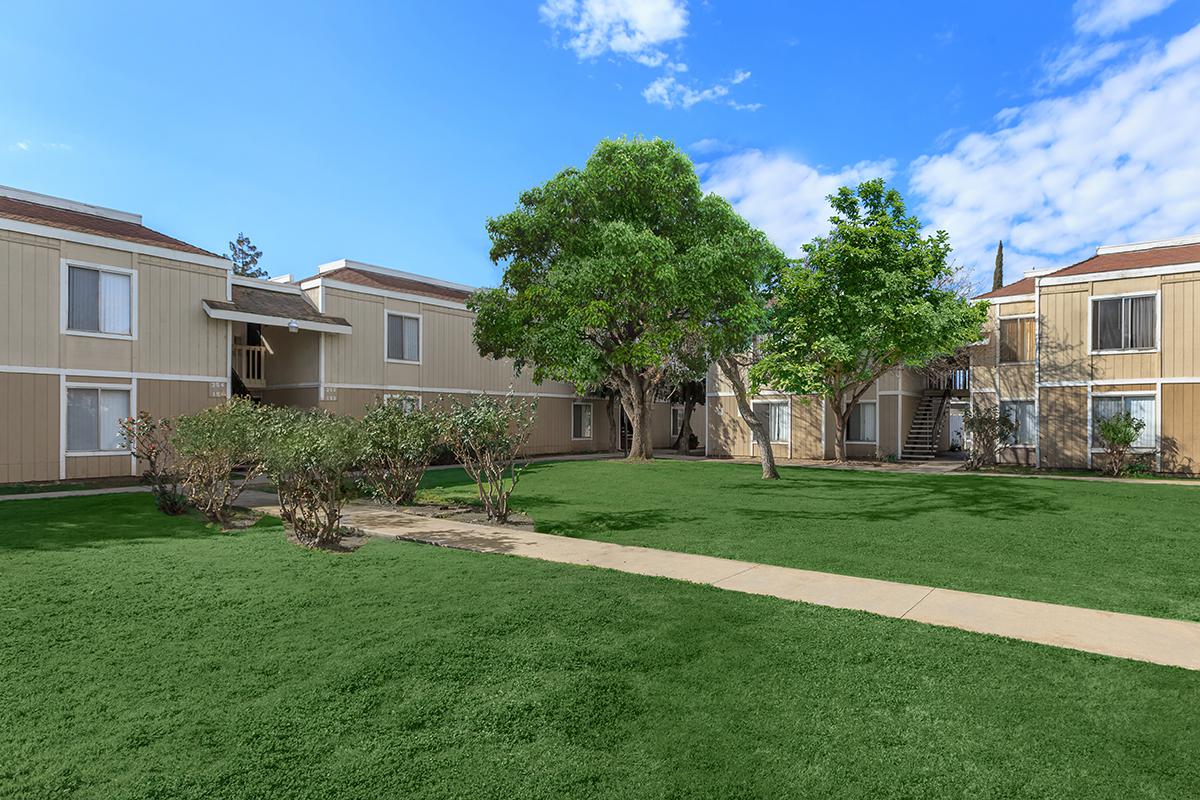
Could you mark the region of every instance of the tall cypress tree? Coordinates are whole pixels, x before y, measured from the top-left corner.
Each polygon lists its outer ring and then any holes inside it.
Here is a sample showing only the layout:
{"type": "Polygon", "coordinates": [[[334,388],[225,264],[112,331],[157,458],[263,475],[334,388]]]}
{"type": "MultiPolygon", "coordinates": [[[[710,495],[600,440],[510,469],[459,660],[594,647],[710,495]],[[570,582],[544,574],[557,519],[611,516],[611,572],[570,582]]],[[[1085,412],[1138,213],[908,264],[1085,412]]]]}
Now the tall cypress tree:
{"type": "Polygon", "coordinates": [[[1003,243],[1001,239],[998,245],[995,260],[992,291],[1000,289],[1004,284],[1003,259],[1003,243]]]}

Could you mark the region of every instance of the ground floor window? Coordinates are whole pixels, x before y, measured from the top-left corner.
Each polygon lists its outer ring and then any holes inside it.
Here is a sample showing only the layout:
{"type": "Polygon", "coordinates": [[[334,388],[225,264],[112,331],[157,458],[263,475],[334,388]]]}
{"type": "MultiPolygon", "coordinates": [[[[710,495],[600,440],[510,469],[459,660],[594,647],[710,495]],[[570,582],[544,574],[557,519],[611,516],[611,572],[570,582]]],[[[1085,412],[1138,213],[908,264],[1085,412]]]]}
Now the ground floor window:
{"type": "Polygon", "coordinates": [[[1001,406],[1001,413],[1015,423],[1015,430],[1008,444],[1019,446],[1035,446],[1037,435],[1037,421],[1034,400],[1020,400],[1018,401],[1002,401],[1001,406]]]}
{"type": "Polygon", "coordinates": [[[120,421],[130,416],[130,390],[93,388],[67,388],[67,452],[116,452],[128,450],[121,433],[120,421]]]}
{"type": "Polygon", "coordinates": [[[763,423],[769,439],[772,443],[787,443],[790,438],[790,419],[788,402],[755,402],[752,407],[755,413],[763,423]]]}
{"type": "Polygon", "coordinates": [[[418,396],[386,393],[382,396],[384,404],[399,404],[404,414],[409,414],[421,408],[421,401],[418,396]]]}
{"type": "Polygon", "coordinates": [[[670,434],[673,438],[679,436],[682,429],[684,408],[680,406],[674,406],[671,410],[671,432],[670,434]]]}
{"type": "Polygon", "coordinates": [[[847,441],[853,443],[875,443],[877,438],[877,410],[875,401],[858,402],[851,410],[847,428],[847,441]]]}
{"type": "Polygon", "coordinates": [[[1154,395],[1106,395],[1093,397],[1092,432],[1093,445],[1098,447],[1103,445],[1098,429],[1098,425],[1101,420],[1127,411],[1133,418],[1142,420],[1145,424],[1138,439],[1134,444],[1134,448],[1154,449],[1156,441],[1155,433],[1156,423],[1156,404],[1154,395]]]}
{"type": "Polygon", "coordinates": [[[592,423],[593,407],[591,403],[572,403],[572,439],[580,440],[591,439],[593,434],[592,423]]]}

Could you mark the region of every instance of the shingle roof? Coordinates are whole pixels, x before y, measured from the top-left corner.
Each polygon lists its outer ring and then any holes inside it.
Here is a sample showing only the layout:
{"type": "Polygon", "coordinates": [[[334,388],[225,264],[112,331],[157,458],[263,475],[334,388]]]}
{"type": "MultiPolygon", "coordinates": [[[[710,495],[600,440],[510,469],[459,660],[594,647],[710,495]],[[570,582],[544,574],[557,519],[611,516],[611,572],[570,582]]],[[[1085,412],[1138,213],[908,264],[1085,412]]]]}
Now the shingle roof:
{"type": "Polygon", "coordinates": [[[1006,297],[1018,296],[1032,294],[1034,290],[1034,278],[1024,278],[1013,283],[987,293],[975,296],[975,299],[998,299],[1006,297]]]}
{"type": "Polygon", "coordinates": [[[1052,273],[1054,277],[1062,277],[1098,273],[1121,270],[1167,266],[1200,262],[1200,244],[1186,244],[1120,252],[1099,254],[1052,273]]]}
{"type": "Polygon", "coordinates": [[[44,205],[16,198],[0,196],[0,217],[41,225],[160,247],[196,255],[219,257],[212,253],[136,223],[67,209],[44,205]]]}
{"type": "Polygon", "coordinates": [[[257,315],[324,323],[328,324],[350,326],[346,319],[321,313],[304,295],[298,293],[275,291],[270,289],[236,284],[232,286],[232,301],[206,299],[202,301],[211,308],[257,315]]]}
{"type": "Polygon", "coordinates": [[[411,293],[457,302],[464,302],[473,294],[469,290],[453,288],[396,275],[389,275],[378,272],[357,269],[353,267],[341,267],[321,274],[316,277],[333,279],[347,283],[373,288],[411,293]]]}

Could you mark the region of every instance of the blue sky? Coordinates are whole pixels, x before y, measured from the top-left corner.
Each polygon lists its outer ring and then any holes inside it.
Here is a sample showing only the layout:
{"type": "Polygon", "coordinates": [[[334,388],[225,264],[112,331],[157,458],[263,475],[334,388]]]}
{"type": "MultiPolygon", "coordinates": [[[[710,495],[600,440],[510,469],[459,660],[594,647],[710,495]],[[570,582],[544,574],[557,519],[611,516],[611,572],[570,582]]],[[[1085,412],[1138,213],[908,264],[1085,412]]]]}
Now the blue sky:
{"type": "Polygon", "coordinates": [[[709,189],[721,193],[790,252],[826,226],[824,196],[838,185],[882,174],[895,183],[926,222],[949,229],[958,261],[973,274],[989,273],[996,239],[1005,238],[1011,278],[1021,269],[1069,263],[1099,243],[1176,236],[1200,229],[1200,0],[1082,0],[1078,2],[819,4],[665,0],[511,0],[501,3],[226,4],[22,3],[7,7],[0,43],[6,69],[0,83],[0,183],[142,213],[148,225],[218,252],[241,229],[265,251],[264,265],[274,274],[309,275],[320,262],[345,257],[474,284],[494,283],[499,273],[488,261],[485,219],[511,209],[520,191],[584,160],[600,138],[622,135],[660,136],[688,149],[709,189]]]}

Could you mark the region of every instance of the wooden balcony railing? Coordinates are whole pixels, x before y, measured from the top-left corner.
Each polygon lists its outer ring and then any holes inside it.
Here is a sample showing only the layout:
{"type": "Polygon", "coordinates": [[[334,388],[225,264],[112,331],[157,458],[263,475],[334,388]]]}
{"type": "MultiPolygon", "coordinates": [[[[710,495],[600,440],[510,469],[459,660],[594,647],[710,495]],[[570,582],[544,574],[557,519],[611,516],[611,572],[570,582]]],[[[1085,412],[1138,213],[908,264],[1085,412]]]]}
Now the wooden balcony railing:
{"type": "Polygon", "coordinates": [[[964,367],[953,369],[941,374],[928,377],[928,388],[934,390],[947,391],[954,396],[967,396],[970,391],[970,369],[964,367]]]}
{"type": "Polygon", "coordinates": [[[265,388],[264,368],[265,356],[267,351],[265,346],[259,346],[239,345],[235,344],[232,349],[233,363],[233,368],[246,387],[251,388],[265,388]]]}

